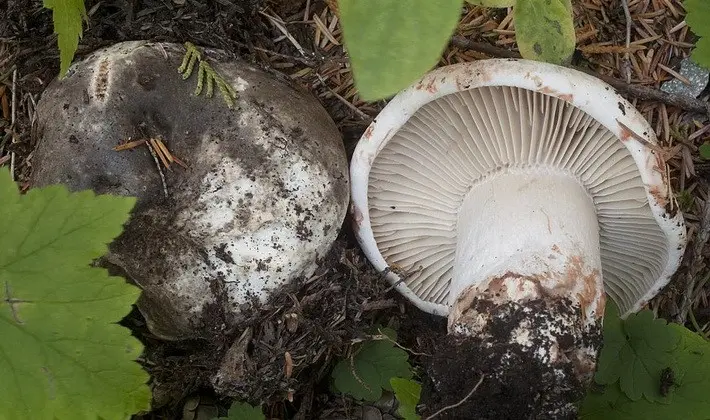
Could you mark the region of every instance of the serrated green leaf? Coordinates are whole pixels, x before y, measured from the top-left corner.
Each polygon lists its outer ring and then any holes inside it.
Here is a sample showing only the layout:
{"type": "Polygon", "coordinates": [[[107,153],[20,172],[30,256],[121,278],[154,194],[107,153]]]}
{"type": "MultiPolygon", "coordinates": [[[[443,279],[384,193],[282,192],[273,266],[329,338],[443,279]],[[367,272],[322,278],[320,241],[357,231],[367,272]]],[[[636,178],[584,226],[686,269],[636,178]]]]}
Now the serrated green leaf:
{"type": "Polygon", "coordinates": [[[710,160],[710,142],[704,142],[699,148],[699,154],[702,159],[706,160],[710,160]]]}
{"type": "Polygon", "coordinates": [[[611,385],[619,381],[620,389],[632,400],[638,400],[644,397],[650,401],[663,401],[664,397],[660,394],[658,385],[663,369],[673,366],[673,350],[680,344],[680,337],[674,329],[670,328],[665,320],[655,319],[650,309],[629,315],[625,321],[618,318],[618,310],[614,302],[608,302],[605,312],[603,337],[605,342],[599,356],[598,369],[595,376],[596,382],[603,385],[611,385]]]}
{"type": "Polygon", "coordinates": [[[0,171],[0,317],[0,405],[1,419],[124,419],[131,414],[150,408],[150,391],[147,385],[148,375],[135,360],[141,354],[143,346],[127,329],[117,324],[130,310],[141,291],[118,277],[110,277],[104,269],[91,267],[92,261],[105,253],[109,242],[119,235],[135,202],[134,198],[97,196],[90,192],[70,193],[62,186],[33,189],[22,197],[6,171],[0,171]]]}
{"type": "Polygon", "coordinates": [[[235,401],[229,408],[227,417],[218,417],[215,419],[238,420],[264,420],[265,416],[261,407],[262,406],[251,406],[250,404],[243,402],[235,401]]]}
{"type": "MultiPolygon", "coordinates": [[[[670,395],[662,402],[651,402],[644,398],[633,401],[625,395],[618,382],[604,387],[602,392],[589,392],[580,409],[579,418],[585,420],[622,420],[633,419],[656,420],[678,419],[689,420],[707,420],[710,416],[710,347],[710,343],[686,328],[677,324],[669,324],[665,327],[674,331],[681,339],[680,343],[672,353],[675,376],[674,380],[675,384],[668,389],[670,395]]],[[[660,390],[660,381],[655,384],[660,390]]]]}
{"type": "Polygon", "coordinates": [[[416,414],[416,407],[420,400],[421,388],[421,384],[410,379],[398,378],[390,378],[390,384],[399,403],[398,414],[406,420],[418,420],[422,417],[416,414]]]}
{"type": "Polygon", "coordinates": [[[510,7],[515,5],[516,0],[466,0],[467,3],[480,6],[492,8],[505,8],[510,7]]]}
{"type": "Polygon", "coordinates": [[[78,47],[79,40],[82,36],[82,27],[83,21],[87,19],[84,0],[43,0],[44,7],[53,11],[53,16],[54,32],[58,37],[58,45],[60,52],[60,78],[63,78],[72,62],[75,53],[78,47]]]}
{"type": "Polygon", "coordinates": [[[699,39],[696,43],[695,48],[691,52],[691,59],[697,64],[707,69],[710,69],[710,33],[707,36],[699,39]]]}
{"type": "Polygon", "coordinates": [[[698,64],[706,68],[710,68],[710,25],[707,24],[710,17],[710,3],[706,0],[685,0],[683,4],[686,11],[685,21],[690,27],[693,33],[700,37],[694,49],[691,54],[691,58],[698,64]]]}
{"type": "Polygon", "coordinates": [[[340,12],[344,43],[349,55],[355,83],[362,100],[371,101],[386,98],[407,87],[427,71],[436,65],[454,30],[460,16],[463,0],[407,0],[340,0],[338,4],[340,12]]]}
{"type": "Polygon", "coordinates": [[[334,380],[334,386],[340,392],[348,394],[359,400],[376,401],[382,396],[382,389],[391,391],[390,378],[397,377],[408,379],[413,376],[408,360],[408,354],[403,350],[397,347],[393,343],[396,339],[396,334],[393,330],[386,328],[381,330],[384,335],[388,336],[389,340],[385,339],[371,340],[363,343],[356,351],[352,357],[341,360],[332,371],[331,375],[334,380]]]}
{"type": "Polygon", "coordinates": [[[626,339],[623,329],[623,321],[619,316],[618,308],[613,300],[608,300],[605,309],[603,324],[603,346],[600,352],[597,365],[597,371],[595,374],[595,381],[600,384],[611,384],[618,380],[622,368],[621,361],[618,355],[626,344],[626,339]]]}
{"type": "Polygon", "coordinates": [[[570,0],[517,0],[514,9],[514,20],[517,44],[523,58],[547,62],[555,64],[563,64],[570,60],[574,52],[576,40],[570,0]]]}

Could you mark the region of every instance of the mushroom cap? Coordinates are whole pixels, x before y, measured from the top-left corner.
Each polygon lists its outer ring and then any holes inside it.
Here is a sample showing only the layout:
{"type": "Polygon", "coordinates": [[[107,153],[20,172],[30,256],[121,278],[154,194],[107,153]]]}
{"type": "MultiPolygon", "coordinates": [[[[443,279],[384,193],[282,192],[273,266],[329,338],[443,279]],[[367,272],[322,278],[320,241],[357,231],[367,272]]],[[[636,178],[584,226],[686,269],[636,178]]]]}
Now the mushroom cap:
{"type": "Polygon", "coordinates": [[[638,310],[667,284],[680,263],[686,244],[685,224],[670,189],[666,164],[657,150],[655,133],[639,112],[606,83],[578,71],[546,63],[509,59],[492,59],[442,67],[431,72],[392,99],[362,136],[351,159],[351,211],[356,234],[363,251],[377,270],[388,270],[387,279],[421,310],[445,316],[450,312],[450,289],[457,242],[456,223],[463,196],[481,181],[514,168],[550,168],[577,178],[593,200],[599,224],[601,264],[605,290],[618,305],[623,316],[638,310]]]}
{"type": "Polygon", "coordinates": [[[346,213],[349,199],[347,159],[339,130],[316,98],[286,80],[215,50],[204,50],[202,56],[238,92],[233,109],[228,108],[215,82],[213,98],[206,97],[207,82],[200,96],[195,95],[198,64],[186,81],[178,72],[185,50],[182,45],[133,41],[121,43],[97,51],[71,67],[68,76],[49,85],[38,105],[38,145],[33,157],[32,185],[64,184],[72,190],[92,189],[96,192],[138,197],[138,203],[122,235],[113,242],[104,262],[142,287],[143,293],[138,304],[154,334],[167,338],[196,337],[230,322],[240,313],[240,306],[255,299],[264,301],[274,289],[300,276],[309,276],[336,239],[346,213]],[[188,164],[188,170],[176,164],[162,168],[168,197],[152,154],[145,144],[123,152],[112,149],[122,142],[148,137],[161,138],[171,154],[188,164]]]}

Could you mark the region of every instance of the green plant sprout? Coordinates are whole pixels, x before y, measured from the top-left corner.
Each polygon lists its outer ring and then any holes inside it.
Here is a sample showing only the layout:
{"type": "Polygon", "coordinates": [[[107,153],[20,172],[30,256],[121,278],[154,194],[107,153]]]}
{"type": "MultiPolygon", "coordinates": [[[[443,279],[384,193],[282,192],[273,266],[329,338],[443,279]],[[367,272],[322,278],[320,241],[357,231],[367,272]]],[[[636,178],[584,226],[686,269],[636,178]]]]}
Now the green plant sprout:
{"type": "Polygon", "coordinates": [[[202,54],[194,44],[187,42],[185,44],[186,51],[181,65],[178,70],[184,80],[188,79],[191,75],[194,69],[195,63],[199,62],[197,80],[197,85],[194,94],[197,96],[201,95],[205,82],[207,86],[206,95],[210,99],[213,95],[215,82],[229,108],[233,108],[237,95],[236,90],[228,83],[213,69],[209,63],[202,59],[202,54]]]}
{"type": "Polygon", "coordinates": [[[339,361],[331,373],[336,390],[349,395],[356,399],[374,402],[381,397],[383,390],[393,391],[390,380],[396,377],[406,379],[411,379],[413,375],[412,369],[408,361],[408,356],[407,352],[395,346],[396,338],[396,332],[389,328],[381,328],[378,332],[387,338],[369,340],[357,345],[351,355],[339,361]]]}
{"type": "Polygon", "coordinates": [[[702,160],[710,160],[710,142],[705,141],[702,145],[699,146],[699,154],[702,160]]]}
{"type": "Polygon", "coordinates": [[[266,418],[262,410],[261,406],[253,406],[244,402],[235,401],[230,407],[226,417],[216,417],[211,420],[265,420],[266,418]]]}
{"type": "Polygon", "coordinates": [[[422,417],[416,414],[416,407],[420,400],[421,390],[421,384],[411,379],[399,378],[390,378],[390,384],[394,392],[399,405],[397,412],[401,416],[406,420],[418,420],[422,417]]]}
{"type": "Polygon", "coordinates": [[[691,192],[687,189],[683,189],[676,193],[676,198],[678,202],[679,207],[682,211],[686,213],[692,210],[694,203],[694,198],[691,192]]]}
{"type": "MultiPolygon", "coordinates": [[[[79,41],[82,37],[83,24],[88,18],[85,7],[84,0],[42,0],[45,8],[52,10],[53,16],[54,33],[58,35],[58,47],[60,51],[60,78],[65,77],[77,50],[79,41]]],[[[236,90],[219,75],[208,62],[202,59],[202,55],[194,44],[185,42],[186,53],[178,70],[184,79],[188,79],[193,72],[195,64],[199,62],[198,66],[197,85],[195,91],[196,96],[201,95],[206,83],[206,95],[209,99],[213,96],[215,83],[230,110],[233,106],[237,96],[236,90]]]]}

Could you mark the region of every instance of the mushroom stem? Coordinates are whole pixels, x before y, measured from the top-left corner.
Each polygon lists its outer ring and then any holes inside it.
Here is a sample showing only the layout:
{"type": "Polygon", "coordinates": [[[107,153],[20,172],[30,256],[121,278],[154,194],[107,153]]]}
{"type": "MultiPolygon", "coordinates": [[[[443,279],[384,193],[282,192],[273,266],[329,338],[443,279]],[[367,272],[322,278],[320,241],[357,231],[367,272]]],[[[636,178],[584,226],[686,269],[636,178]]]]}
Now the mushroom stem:
{"type": "Polygon", "coordinates": [[[583,384],[592,379],[599,343],[597,339],[604,307],[604,294],[601,272],[599,229],[594,204],[585,189],[577,179],[565,173],[544,168],[507,168],[476,184],[463,201],[458,224],[459,237],[451,289],[453,302],[449,318],[449,332],[454,335],[482,338],[486,344],[510,350],[510,345],[528,363],[535,363],[556,372],[559,385],[570,380],[583,384]],[[559,376],[570,375],[567,379],[559,376]]]}

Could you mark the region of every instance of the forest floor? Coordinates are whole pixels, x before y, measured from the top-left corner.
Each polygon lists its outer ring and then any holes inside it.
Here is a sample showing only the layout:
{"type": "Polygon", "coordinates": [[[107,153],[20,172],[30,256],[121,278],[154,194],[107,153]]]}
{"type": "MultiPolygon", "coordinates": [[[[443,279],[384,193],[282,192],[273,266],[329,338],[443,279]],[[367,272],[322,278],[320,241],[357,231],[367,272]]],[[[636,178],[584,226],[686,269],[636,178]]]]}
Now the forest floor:
{"type": "MultiPolygon", "coordinates": [[[[683,264],[668,287],[648,305],[662,318],[685,321],[690,329],[709,332],[710,314],[707,256],[710,227],[710,206],[706,205],[710,175],[710,162],[700,158],[698,147],[710,138],[707,108],[708,90],[704,89],[697,98],[677,99],[660,91],[662,84],[675,79],[687,82],[679,73],[681,60],[689,56],[695,39],[686,24],[681,0],[628,0],[630,22],[619,0],[573,0],[578,45],[573,64],[608,81],[637,107],[655,130],[669,166],[673,187],[688,227],[689,243],[683,264]]],[[[273,300],[251,316],[250,374],[264,383],[261,394],[250,397],[267,399],[266,418],[283,419],[392,418],[392,397],[367,406],[332,392],[327,382],[334,363],[377,324],[394,327],[398,332],[398,343],[409,351],[411,364],[422,367],[435,344],[446,332],[445,320],[423,314],[399,297],[370,266],[354,240],[347,219],[341,236],[319,271],[291,294],[273,300]],[[282,324],[285,315],[298,313],[301,334],[286,334],[282,324]],[[284,352],[297,362],[288,378],[283,377],[284,352]]],[[[260,66],[280,71],[315,95],[339,127],[349,156],[364,131],[386,102],[368,103],[359,99],[344,51],[336,0],[86,0],[89,19],[75,59],[79,60],[95,49],[122,41],[144,39],[165,42],[191,42],[199,46],[223,49],[260,66]]],[[[44,89],[59,73],[59,54],[51,22],[51,12],[42,7],[42,0],[6,0],[0,10],[0,166],[10,166],[17,182],[25,189],[32,166],[33,132],[36,105],[44,89]]],[[[150,335],[136,310],[124,321],[146,345],[146,354],[141,360],[152,376],[155,410],[141,418],[206,419],[218,407],[228,406],[229,398],[211,391],[208,378],[235,336],[207,347],[201,342],[166,343],[150,335]]],[[[466,6],[451,42],[442,55],[438,65],[516,55],[515,34],[510,10],[466,6]]]]}

